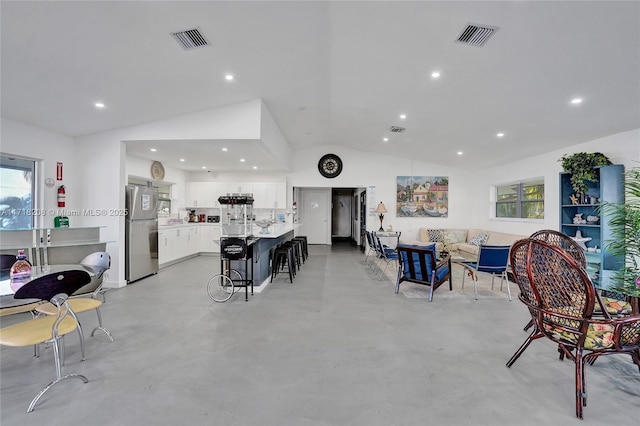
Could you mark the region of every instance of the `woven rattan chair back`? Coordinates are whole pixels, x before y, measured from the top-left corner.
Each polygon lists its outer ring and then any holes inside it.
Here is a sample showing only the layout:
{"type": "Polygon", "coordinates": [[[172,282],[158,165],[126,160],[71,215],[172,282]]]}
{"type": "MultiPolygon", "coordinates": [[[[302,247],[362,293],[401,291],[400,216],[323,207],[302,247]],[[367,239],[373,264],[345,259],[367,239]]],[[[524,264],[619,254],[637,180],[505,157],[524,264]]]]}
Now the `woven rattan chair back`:
{"type": "Polygon", "coordinates": [[[577,242],[570,237],[564,234],[554,230],[549,230],[547,229],[538,231],[532,234],[530,238],[543,241],[550,245],[561,248],[571,256],[584,268],[586,268],[586,257],[584,251],[577,242]]]}

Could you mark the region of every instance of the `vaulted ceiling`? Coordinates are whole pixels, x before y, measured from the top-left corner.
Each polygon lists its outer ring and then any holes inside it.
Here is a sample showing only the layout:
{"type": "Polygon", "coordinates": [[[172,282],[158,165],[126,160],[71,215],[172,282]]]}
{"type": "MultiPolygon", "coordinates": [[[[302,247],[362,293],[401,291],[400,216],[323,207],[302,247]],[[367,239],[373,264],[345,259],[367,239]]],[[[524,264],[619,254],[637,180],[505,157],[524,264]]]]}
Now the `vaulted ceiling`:
{"type": "MultiPolygon", "coordinates": [[[[261,98],[294,151],[321,145],[335,145],[469,169],[496,165],[640,127],[640,3],[636,1],[477,1],[463,2],[411,1],[303,1],[26,2],[1,1],[1,116],[75,137],[261,98]],[[469,23],[498,28],[481,47],[455,41],[469,23]],[[197,27],[210,45],[185,51],[170,33],[197,27]],[[407,129],[402,132],[390,132],[392,125],[407,129]],[[106,104],[103,109],[94,108],[95,101],[106,104]]],[[[199,167],[205,150],[193,151],[191,160],[187,142],[165,142],[168,165],[193,170],[199,167]]],[[[233,141],[210,141],[213,163],[218,148],[233,141]]],[[[269,156],[257,155],[253,161],[268,171],[269,156]]],[[[213,168],[230,168],[228,161],[213,168]]]]}

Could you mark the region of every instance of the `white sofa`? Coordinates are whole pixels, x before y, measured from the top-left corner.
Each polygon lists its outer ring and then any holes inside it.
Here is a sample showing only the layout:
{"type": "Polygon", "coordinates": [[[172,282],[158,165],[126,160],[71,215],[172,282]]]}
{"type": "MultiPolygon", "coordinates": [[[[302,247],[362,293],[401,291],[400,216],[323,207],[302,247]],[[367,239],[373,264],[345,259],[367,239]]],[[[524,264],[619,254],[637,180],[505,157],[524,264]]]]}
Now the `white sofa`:
{"type": "Polygon", "coordinates": [[[401,240],[401,243],[419,245],[423,245],[435,243],[438,251],[444,250],[446,244],[446,249],[450,251],[460,251],[476,255],[478,254],[480,244],[476,244],[480,240],[484,240],[483,245],[512,245],[515,241],[529,237],[525,235],[511,234],[478,229],[453,229],[447,228],[443,229],[427,228],[419,228],[418,240],[408,241],[401,240]],[[484,234],[487,238],[481,238],[484,234]]]}

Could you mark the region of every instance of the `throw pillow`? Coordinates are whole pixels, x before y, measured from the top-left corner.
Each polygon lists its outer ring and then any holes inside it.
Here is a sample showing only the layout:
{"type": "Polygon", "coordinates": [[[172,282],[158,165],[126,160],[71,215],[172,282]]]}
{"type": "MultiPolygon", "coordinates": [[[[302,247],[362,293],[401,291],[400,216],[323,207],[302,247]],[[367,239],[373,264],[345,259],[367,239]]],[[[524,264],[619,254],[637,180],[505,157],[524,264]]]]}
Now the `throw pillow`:
{"type": "Polygon", "coordinates": [[[429,237],[429,241],[432,242],[443,242],[444,240],[444,236],[442,230],[436,229],[432,229],[428,230],[429,237]]]}
{"type": "Polygon", "coordinates": [[[446,240],[448,244],[462,243],[466,241],[466,236],[467,232],[465,229],[464,231],[458,230],[452,230],[445,233],[444,236],[443,240],[446,240]]]}
{"type": "Polygon", "coordinates": [[[479,234],[473,237],[472,237],[468,244],[479,246],[483,244],[487,241],[488,237],[488,234],[479,234]]]}

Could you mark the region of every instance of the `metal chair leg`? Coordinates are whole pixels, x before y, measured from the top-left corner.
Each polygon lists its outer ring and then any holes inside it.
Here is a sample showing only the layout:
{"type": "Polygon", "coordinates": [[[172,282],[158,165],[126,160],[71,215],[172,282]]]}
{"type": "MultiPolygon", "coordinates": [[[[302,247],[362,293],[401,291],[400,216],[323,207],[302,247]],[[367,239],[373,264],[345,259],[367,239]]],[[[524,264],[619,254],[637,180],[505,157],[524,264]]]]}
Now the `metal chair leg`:
{"type": "Polygon", "coordinates": [[[61,339],[54,339],[53,343],[54,357],[56,372],[56,378],[51,382],[42,390],[37,394],[31,402],[26,412],[32,412],[40,399],[47,391],[60,382],[66,379],[71,378],[76,378],[81,379],[84,383],[88,383],[88,379],[83,375],[75,373],[65,374],[67,375],[62,376],[61,371],[61,363],[59,341],[61,339]]]}

